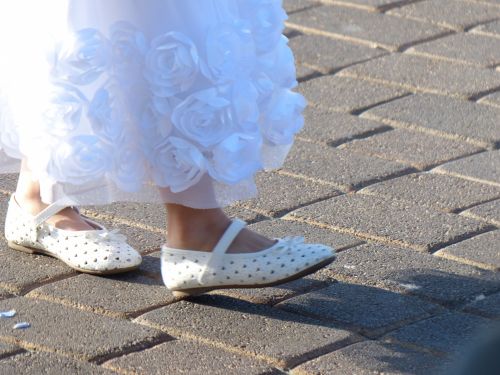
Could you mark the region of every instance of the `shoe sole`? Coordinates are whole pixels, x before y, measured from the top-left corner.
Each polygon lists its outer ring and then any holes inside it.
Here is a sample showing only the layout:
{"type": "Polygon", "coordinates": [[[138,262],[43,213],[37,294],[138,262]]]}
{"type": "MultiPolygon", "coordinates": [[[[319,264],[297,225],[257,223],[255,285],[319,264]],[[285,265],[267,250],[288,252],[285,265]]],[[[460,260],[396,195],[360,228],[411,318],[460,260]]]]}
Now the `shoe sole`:
{"type": "Polygon", "coordinates": [[[94,270],[88,270],[72,266],[67,263],[62,259],[56,255],[44,250],[27,247],[17,244],[13,242],[9,241],[8,243],[8,247],[14,250],[30,254],[40,254],[52,257],[58,259],[69,267],[79,272],[84,273],[95,275],[102,275],[100,276],[108,275],[112,275],[116,274],[123,273],[135,270],[140,267],[139,265],[127,268],[123,268],[111,270],[102,271],[94,270]]]}
{"type": "Polygon", "coordinates": [[[196,296],[215,290],[220,289],[236,289],[259,288],[270,287],[279,285],[290,282],[296,280],[313,273],[326,266],[332,263],[336,258],[336,256],[332,256],[334,257],[329,258],[285,279],[282,279],[274,282],[263,284],[241,285],[227,285],[215,286],[203,288],[195,288],[179,290],[171,290],[173,295],[178,298],[184,298],[196,296]]]}

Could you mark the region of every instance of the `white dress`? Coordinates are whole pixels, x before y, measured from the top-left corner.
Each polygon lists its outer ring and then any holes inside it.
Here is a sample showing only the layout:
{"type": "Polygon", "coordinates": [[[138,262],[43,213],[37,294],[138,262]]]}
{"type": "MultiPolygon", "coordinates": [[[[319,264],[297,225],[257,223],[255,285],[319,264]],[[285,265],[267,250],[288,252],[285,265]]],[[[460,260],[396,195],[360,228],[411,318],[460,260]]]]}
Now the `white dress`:
{"type": "Polygon", "coordinates": [[[42,199],[48,203],[64,198],[71,204],[104,204],[122,200],[177,203],[196,208],[219,207],[257,195],[253,177],[257,171],[281,167],[293,141],[294,134],[303,126],[302,112],[306,104],[302,96],[291,90],[297,85],[293,55],[282,32],[286,15],[279,0],[8,0],[0,2],[0,173],[17,172],[21,159],[25,159],[41,185],[42,199]]]}

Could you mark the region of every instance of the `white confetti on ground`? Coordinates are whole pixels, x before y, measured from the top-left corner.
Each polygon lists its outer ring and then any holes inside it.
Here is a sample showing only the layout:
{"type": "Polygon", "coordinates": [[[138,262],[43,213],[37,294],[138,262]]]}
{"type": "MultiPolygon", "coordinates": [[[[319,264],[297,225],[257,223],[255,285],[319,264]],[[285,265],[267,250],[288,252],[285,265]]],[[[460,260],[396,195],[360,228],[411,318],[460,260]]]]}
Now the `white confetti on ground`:
{"type": "Polygon", "coordinates": [[[400,284],[400,286],[408,290],[417,290],[421,288],[420,286],[413,284],[400,284]]]}
{"type": "Polygon", "coordinates": [[[16,323],[18,324],[14,325],[13,329],[26,329],[30,327],[31,326],[30,323],[24,322],[20,323],[16,323]]]}
{"type": "Polygon", "coordinates": [[[354,269],[357,267],[353,265],[344,265],[343,267],[347,269],[354,269]]]}
{"type": "Polygon", "coordinates": [[[16,315],[16,311],[15,310],[12,310],[8,311],[0,312],[0,318],[11,318],[15,316],[16,315]]]}
{"type": "Polygon", "coordinates": [[[484,294],[479,294],[481,295],[476,296],[474,300],[474,302],[480,301],[485,299],[486,298],[484,294]]]}

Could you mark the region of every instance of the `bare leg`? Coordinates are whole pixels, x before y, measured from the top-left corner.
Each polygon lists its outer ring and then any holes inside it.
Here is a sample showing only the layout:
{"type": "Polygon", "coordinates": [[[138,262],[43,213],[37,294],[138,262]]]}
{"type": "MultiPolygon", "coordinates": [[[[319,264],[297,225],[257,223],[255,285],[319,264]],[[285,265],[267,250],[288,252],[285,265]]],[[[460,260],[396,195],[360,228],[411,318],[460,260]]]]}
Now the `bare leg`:
{"type": "MultiPolygon", "coordinates": [[[[211,209],[197,209],[175,204],[166,204],[168,219],[168,246],[175,248],[184,249],[206,251],[211,251],[226,229],[230,225],[230,220],[224,212],[219,208],[211,209]]],[[[244,252],[242,253],[255,252],[268,248],[276,242],[246,228],[239,233],[239,234],[228,249],[228,253],[244,252]]]]}
{"type": "MultiPolygon", "coordinates": [[[[47,204],[43,203],[40,197],[40,186],[38,182],[34,180],[32,174],[23,161],[15,194],[15,197],[19,205],[26,211],[33,215],[37,214],[47,207],[47,204]]],[[[48,223],[57,227],[58,228],[68,230],[90,230],[95,229],[82,219],[78,214],[78,213],[70,208],[66,208],[47,220],[48,223]]]]}

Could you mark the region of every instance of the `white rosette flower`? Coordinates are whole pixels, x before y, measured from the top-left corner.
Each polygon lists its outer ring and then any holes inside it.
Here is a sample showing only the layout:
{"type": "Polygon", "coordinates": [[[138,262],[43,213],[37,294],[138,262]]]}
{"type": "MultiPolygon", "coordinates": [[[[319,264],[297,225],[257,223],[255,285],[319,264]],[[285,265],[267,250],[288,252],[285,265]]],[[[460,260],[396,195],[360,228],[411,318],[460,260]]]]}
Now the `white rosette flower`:
{"type": "Polygon", "coordinates": [[[251,32],[247,25],[242,22],[236,21],[232,24],[222,23],[210,29],[207,36],[206,49],[206,63],[201,65],[202,71],[204,75],[214,82],[218,83],[222,83],[236,80],[243,77],[247,77],[251,74],[255,67],[256,61],[256,56],[255,47],[251,32]]]}
{"type": "Polygon", "coordinates": [[[45,132],[60,137],[67,136],[79,128],[83,115],[87,110],[89,104],[87,98],[75,87],[65,84],[55,85],[50,97],[48,107],[44,114],[45,123],[43,124],[45,132]]]}
{"type": "Polygon", "coordinates": [[[78,85],[86,85],[91,83],[98,79],[103,72],[108,68],[109,60],[109,42],[98,30],[90,28],[85,28],[72,34],[70,38],[61,42],[56,49],[54,57],[52,74],[54,78],[72,83],[78,85]]]}
{"type": "Polygon", "coordinates": [[[281,0],[239,0],[242,16],[251,23],[252,31],[258,53],[266,53],[273,49],[279,40],[284,28],[284,21],[288,18],[283,8],[281,0]]]}
{"type": "Polygon", "coordinates": [[[133,77],[141,77],[144,63],[144,58],[148,49],[148,44],[146,38],[143,33],[130,23],[125,21],[119,21],[112,25],[110,33],[110,39],[112,51],[112,64],[115,75],[124,83],[128,82],[133,77]]]}
{"type": "Polygon", "coordinates": [[[231,102],[220,95],[217,89],[213,88],[196,92],[191,95],[176,107],[172,115],[172,122],[177,130],[188,139],[208,148],[218,143],[224,139],[234,131],[236,126],[233,116],[231,102]]]}
{"type": "Polygon", "coordinates": [[[209,161],[208,168],[208,172],[211,177],[217,181],[227,184],[235,184],[252,177],[258,170],[262,169],[262,163],[260,159],[260,150],[262,142],[261,137],[257,134],[234,133],[228,137],[215,147],[212,152],[212,156],[209,161]]]}
{"type": "Polygon", "coordinates": [[[206,159],[196,146],[178,137],[171,136],[156,145],[150,154],[150,160],[153,170],[152,172],[155,183],[161,187],[169,187],[172,192],[177,193],[185,190],[199,182],[206,171],[206,159]]]}
{"type": "Polygon", "coordinates": [[[112,148],[100,141],[98,137],[91,135],[80,135],[70,138],[67,142],[62,142],[53,149],[48,168],[48,175],[53,176],[56,181],[78,185],[88,183],[101,178],[113,167],[113,157],[112,148]]]}
{"type": "Polygon", "coordinates": [[[277,145],[288,145],[292,143],[294,135],[303,127],[304,120],[302,114],[302,112],[306,106],[306,101],[303,96],[288,89],[281,89],[275,93],[269,102],[268,107],[261,119],[262,132],[266,140],[277,145]]]}
{"type": "Polygon", "coordinates": [[[283,34],[274,49],[267,53],[258,57],[258,70],[263,73],[273,81],[276,85],[290,89],[297,85],[295,64],[293,52],[288,45],[288,39],[283,34]]]}
{"type": "Polygon", "coordinates": [[[144,76],[149,83],[152,91],[156,96],[163,97],[169,97],[188,90],[195,81],[199,70],[199,59],[196,47],[192,41],[185,35],[179,32],[169,32],[155,38],[151,43],[151,47],[146,56],[145,69],[144,76]]]}
{"type": "Polygon", "coordinates": [[[254,132],[258,131],[258,122],[260,115],[258,102],[259,96],[259,92],[255,85],[250,81],[243,80],[235,83],[231,88],[231,100],[235,117],[237,121],[239,129],[247,133],[250,132],[254,132]]]}
{"type": "Polygon", "coordinates": [[[126,147],[120,147],[115,153],[115,158],[114,167],[111,173],[111,177],[119,189],[128,192],[136,192],[140,190],[146,177],[146,171],[144,167],[147,163],[144,156],[139,148],[135,146],[132,142],[128,142],[126,147]]]}
{"type": "Polygon", "coordinates": [[[89,106],[88,113],[89,120],[96,135],[112,143],[118,142],[122,136],[124,131],[123,127],[126,121],[124,114],[126,108],[122,99],[120,101],[120,91],[112,85],[106,85],[97,90],[89,106]]]}

